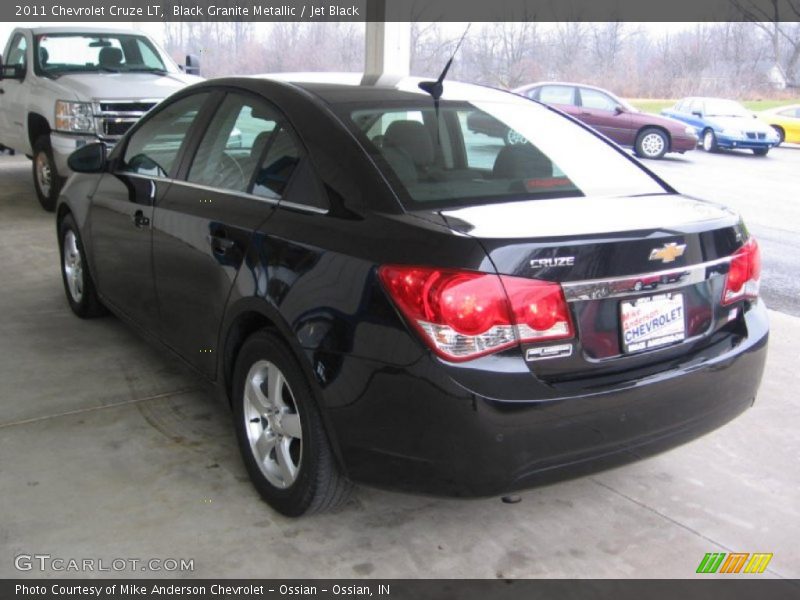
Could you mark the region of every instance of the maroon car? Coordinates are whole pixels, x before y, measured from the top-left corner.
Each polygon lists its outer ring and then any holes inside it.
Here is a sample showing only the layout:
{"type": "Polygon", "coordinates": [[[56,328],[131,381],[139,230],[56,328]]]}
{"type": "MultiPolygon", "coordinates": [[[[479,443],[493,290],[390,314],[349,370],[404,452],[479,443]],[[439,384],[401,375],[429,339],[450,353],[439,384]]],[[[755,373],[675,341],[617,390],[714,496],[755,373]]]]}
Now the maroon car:
{"type": "Polygon", "coordinates": [[[679,121],[639,111],[607,90],[582,84],[546,82],[517,88],[514,92],[560,109],[602,133],[620,145],[633,147],[638,157],[658,159],[668,152],[682,153],[696,148],[698,139],[694,129],[679,121]]]}

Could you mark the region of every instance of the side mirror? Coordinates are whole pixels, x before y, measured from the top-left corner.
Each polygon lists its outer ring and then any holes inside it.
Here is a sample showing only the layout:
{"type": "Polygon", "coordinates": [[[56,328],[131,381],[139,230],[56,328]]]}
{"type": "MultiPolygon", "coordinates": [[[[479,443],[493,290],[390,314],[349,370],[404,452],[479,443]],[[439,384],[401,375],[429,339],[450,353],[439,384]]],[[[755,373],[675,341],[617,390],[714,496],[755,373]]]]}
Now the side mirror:
{"type": "Polygon", "coordinates": [[[620,105],[616,105],[614,111],[615,115],[619,115],[625,112],[625,109],[620,105]]]}
{"type": "Polygon", "coordinates": [[[25,77],[25,68],[21,65],[3,65],[0,62],[0,80],[4,79],[23,80],[25,77]]]}
{"type": "Polygon", "coordinates": [[[692,115],[699,117],[697,118],[702,118],[703,116],[702,112],[700,111],[692,111],[692,115]]]}
{"type": "Polygon", "coordinates": [[[78,173],[98,173],[105,170],[107,163],[107,151],[104,143],[97,142],[88,144],[74,151],[68,158],[68,165],[71,170],[78,173]]]}
{"type": "Polygon", "coordinates": [[[186,55],[184,70],[185,73],[195,75],[200,75],[200,63],[199,59],[196,55],[190,54],[186,55]]]}

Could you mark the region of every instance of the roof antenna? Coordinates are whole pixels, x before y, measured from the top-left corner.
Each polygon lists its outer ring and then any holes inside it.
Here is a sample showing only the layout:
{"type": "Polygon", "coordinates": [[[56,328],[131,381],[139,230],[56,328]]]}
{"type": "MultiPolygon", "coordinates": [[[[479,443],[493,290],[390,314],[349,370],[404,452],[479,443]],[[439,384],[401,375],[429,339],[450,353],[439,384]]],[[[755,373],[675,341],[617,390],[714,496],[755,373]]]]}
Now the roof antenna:
{"type": "Polygon", "coordinates": [[[438,113],[438,103],[443,93],[443,82],[455,57],[455,56],[463,42],[472,24],[471,21],[467,26],[451,56],[447,62],[443,70],[436,81],[424,81],[419,83],[418,87],[430,95],[434,100],[438,113]]]}

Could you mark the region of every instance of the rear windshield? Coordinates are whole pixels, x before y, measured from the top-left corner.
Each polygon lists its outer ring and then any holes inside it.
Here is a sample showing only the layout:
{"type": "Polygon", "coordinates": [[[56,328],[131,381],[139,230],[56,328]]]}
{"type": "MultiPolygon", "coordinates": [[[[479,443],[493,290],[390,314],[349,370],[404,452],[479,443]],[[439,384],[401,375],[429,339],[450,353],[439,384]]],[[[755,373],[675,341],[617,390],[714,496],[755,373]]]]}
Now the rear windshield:
{"type": "Polygon", "coordinates": [[[662,185],[637,165],[605,142],[562,116],[530,101],[511,99],[508,103],[442,101],[437,111],[431,100],[411,104],[351,105],[338,107],[339,114],[354,131],[408,208],[452,207],[497,202],[543,198],[606,195],[635,195],[666,192],[662,185]]]}

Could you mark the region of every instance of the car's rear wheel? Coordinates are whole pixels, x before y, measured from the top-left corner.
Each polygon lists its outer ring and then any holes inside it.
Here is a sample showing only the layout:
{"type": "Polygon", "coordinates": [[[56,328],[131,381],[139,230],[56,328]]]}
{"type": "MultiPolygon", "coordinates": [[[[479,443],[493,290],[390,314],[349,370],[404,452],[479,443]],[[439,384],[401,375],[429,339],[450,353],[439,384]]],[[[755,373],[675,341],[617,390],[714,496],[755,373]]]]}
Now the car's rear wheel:
{"type": "Polygon", "coordinates": [[[719,148],[717,142],[715,133],[710,129],[706,129],[703,134],[702,143],[703,149],[707,152],[717,152],[719,148]]]}
{"type": "Polygon", "coordinates": [[[659,159],[663,157],[667,151],[669,146],[669,141],[667,135],[662,131],[657,129],[649,128],[640,132],[636,139],[634,149],[637,156],[650,159],[659,159]]]}
{"type": "Polygon", "coordinates": [[[273,508],[284,515],[294,517],[330,509],[345,502],[353,486],[341,473],[335,459],[310,385],[288,348],[275,336],[266,330],[252,335],[243,345],[236,361],[233,385],[233,405],[237,437],[244,462],[254,486],[264,500],[273,508]]]}
{"type": "Polygon", "coordinates": [[[778,142],[775,146],[780,146],[785,140],[785,132],[783,128],[779,126],[772,126],[772,127],[778,136],[778,142]]]}
{"type": "Polygon", "coordinates": [[[42,135],[35,140],[33,148],[33,173],[34,185],[37,197],[43,209],[49,212],[54,210],[62,186],[63,180],[57,171],[48,135],[42,135]]]}
{"type": "Polygon", "coordinates": [[[759,156],[765,156],[769,153],[769,148],[754,148],[753,151],[754,155],[759,156]]]}
{"type": "Polygon", "coordinates": [[[87,264],[85,252],[77,227],[72,216],[68,214],[62,220],[59,226],[59,236],[61,256],[61,270],[66,296],[72,311],[81,318],[92,318],[105,315],[107,311],[97,296],[96,289],[87,264]]]}

